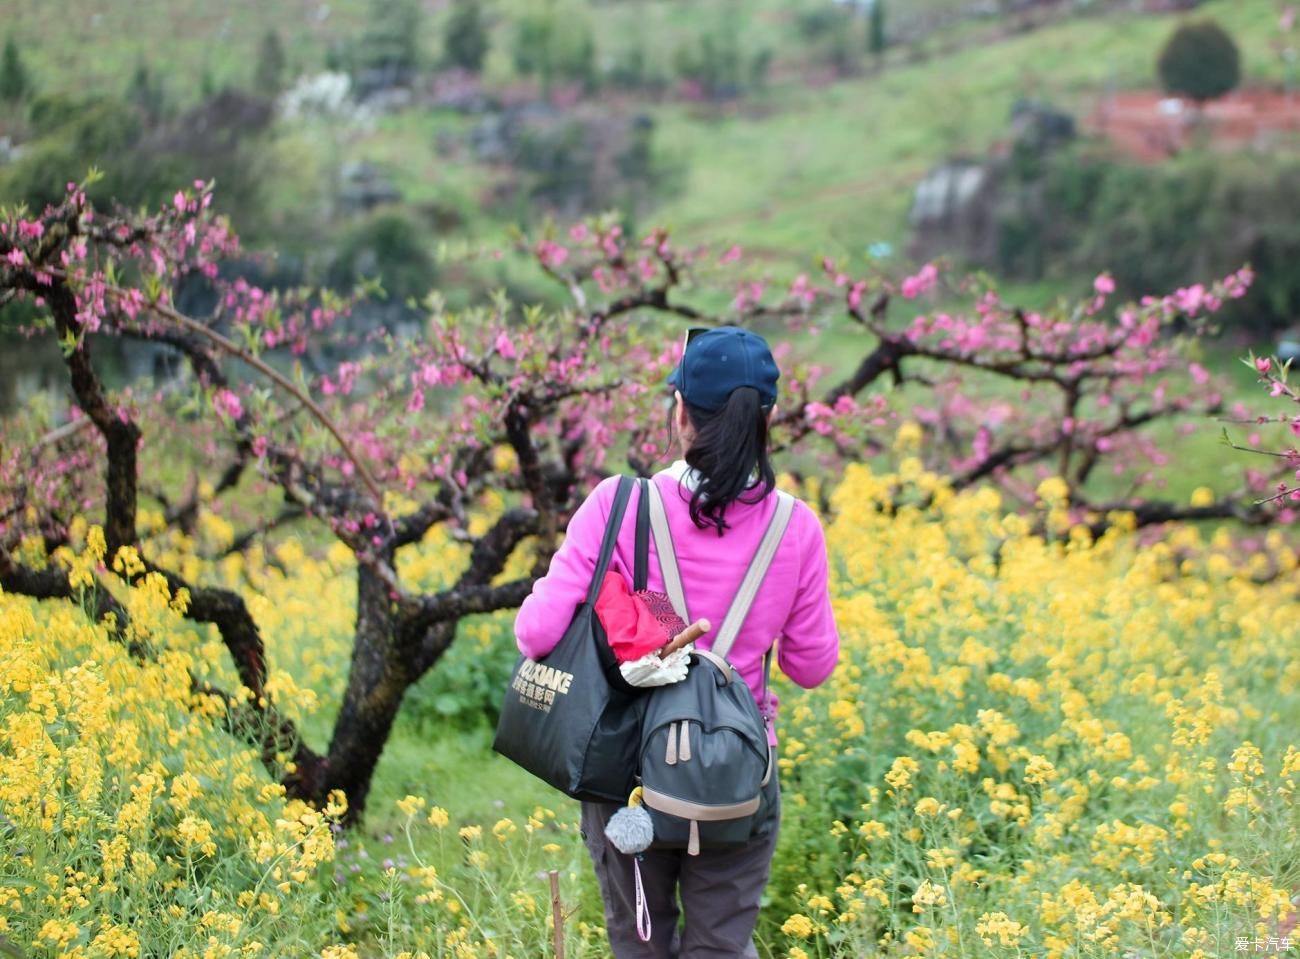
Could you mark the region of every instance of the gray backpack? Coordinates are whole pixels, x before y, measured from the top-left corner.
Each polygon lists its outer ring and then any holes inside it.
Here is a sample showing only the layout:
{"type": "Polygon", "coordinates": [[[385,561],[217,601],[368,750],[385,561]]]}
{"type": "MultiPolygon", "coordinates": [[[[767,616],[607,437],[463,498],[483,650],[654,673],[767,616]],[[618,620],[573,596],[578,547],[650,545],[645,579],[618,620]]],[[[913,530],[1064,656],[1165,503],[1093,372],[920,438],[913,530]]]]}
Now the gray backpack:
{"type": "MultiPolygon", "coordinates": [[[[764,799],[775,772],[774,755],[768,744],[767,718],[761,715],[749,688],[726,659],[787,527],[795,500],[779,491],[776,511],[709,651],[695,649],[687,679],[655,689],[646,697],[639,754],[639,770],[644,804],[652,818],[656,848],[686,848],[690,855],[697,855],[701,847],[744,844],[768,824],[775,807],[764,799]]],[[[650,521],[667,593],[677,614],[689,624],[686,602],[662,499],[653,481],[643,485],[642,492],[649,492],[650,521]]],[[[763,692],[765,701],[771,654],[770,648],[764,660],[763,692]]]]}

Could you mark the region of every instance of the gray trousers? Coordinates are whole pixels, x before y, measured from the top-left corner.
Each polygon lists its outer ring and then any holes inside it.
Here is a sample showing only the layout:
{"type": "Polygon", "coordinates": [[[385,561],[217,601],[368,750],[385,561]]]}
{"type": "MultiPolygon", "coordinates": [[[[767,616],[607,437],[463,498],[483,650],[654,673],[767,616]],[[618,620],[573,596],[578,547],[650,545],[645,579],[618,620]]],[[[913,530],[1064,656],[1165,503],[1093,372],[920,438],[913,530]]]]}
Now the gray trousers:
{"type": "Polygon", "coordinates": [[[741,847],[702,850],[692,857],[683,849],[646,850],[639,866],[652,925],[651,941],[642,943],[637,932],[633,858],[608,844],[603,828],[620,804],[582,803],[581,830],[592,859],[604,902],[608,939],[615,959],[759,959],[752,938],[777,841],[779,822],[779,788],[773,775],[770,801],[775,805],[769,829],[741,847]],[[685,912],[685,924],[679,929],[679,916],[685,912]]]}

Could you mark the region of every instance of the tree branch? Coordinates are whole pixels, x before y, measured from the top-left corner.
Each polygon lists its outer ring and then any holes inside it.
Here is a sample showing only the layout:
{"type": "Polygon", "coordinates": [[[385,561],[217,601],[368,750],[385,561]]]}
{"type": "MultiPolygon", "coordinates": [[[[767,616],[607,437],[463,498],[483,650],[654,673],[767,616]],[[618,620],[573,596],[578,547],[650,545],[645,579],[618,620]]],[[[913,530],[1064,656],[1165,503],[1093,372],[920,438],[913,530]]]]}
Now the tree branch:
{"type": "Polygon", "coordinates": [[[73,392],[79,406],[104,437],[107,448],[106,477],[106,511],[105,534],[110,558],[122,546],[136,543],[137,489],[137,449],[141,433],[135,422],[125,415],[111,409],[91,361],[77,316],[76,298],[65,283],[56,283],[46,293],[60,341],[76,343],[65,354],[65,361],[70,373],[73,392]]]}
{"type": "MultiPolygon", "coordinates": [[[[383,498],[381,490],[369,469],[357,455],[336,424],[313,399],[290,380],[261,359],[220,334],[163,303],[152,301],[145,304],[147,308],[185,330],[205,339],[253,368],[300,401],[334,438],[345,455],[352,463],[373,499],[375,510],[382,510],[383,498]]],[[[104,292],[120,299],[130,299],[126,291],[114,285],[104,284],[104,292]]]]}

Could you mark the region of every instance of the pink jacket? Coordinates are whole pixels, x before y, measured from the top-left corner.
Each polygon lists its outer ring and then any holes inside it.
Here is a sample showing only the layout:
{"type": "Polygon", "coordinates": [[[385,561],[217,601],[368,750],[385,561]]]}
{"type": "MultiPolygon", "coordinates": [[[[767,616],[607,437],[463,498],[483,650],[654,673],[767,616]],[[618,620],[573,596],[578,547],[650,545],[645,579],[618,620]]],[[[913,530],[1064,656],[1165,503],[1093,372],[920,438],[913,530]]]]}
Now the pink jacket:
{"type": "MultiPolygon", "coordinates": [[[[802,502],[798,502],[771,566],[728,657],[758,700],[761,693],[764,655],[777,639],[776,661],[784,675],[808,689],[825,681],[838,661],[839,640],[829,598],[827,556],[823,531],[816,515],[802,502]]],[[[691,619],[705,618],[718,629],[775,509],[775,495],[753,504],[737,502],[726,509],[728,528],[720,538],[715,530],[696,527],[688,514],[693,477],[683,461],[654,476],[664,500],[691,619]]],[[[566,535],[545,576],[538,580],[519,610],[514,626],[520,652],[537,660],[556,646],[589,588],[618,481],[613,477],[603,480],[574,513],[566,535]]],[[[631,584],[634,555],[635,522],[639,489],[632,491],[611,564],[631,584]]],[[[664,587],[651,537],[648,589],[662,591],[664,587]]],[[[698,644],[707,649],[712,639],[707,634],[698,644]]],[[[770,694],[773,714],[778,699],[770,694]]]]}

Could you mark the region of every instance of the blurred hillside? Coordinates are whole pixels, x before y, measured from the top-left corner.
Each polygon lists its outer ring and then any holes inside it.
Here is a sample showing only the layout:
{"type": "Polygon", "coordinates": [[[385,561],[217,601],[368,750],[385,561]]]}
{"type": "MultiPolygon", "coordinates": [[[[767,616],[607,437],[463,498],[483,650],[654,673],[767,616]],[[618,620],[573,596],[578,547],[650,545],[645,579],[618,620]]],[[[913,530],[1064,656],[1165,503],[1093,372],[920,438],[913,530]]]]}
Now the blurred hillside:
{"type": "Polygon", "coordinates": [[[504,242],[508,229],[617,209],[631,224],[666,223],[689,241],[740,243],[754,268],[778,276],[815,267],[819,255],[895,262],[945,254],[1047,291],[1110,268],[1131,293],[1203,278],[1250,260],[1278,266],[1260,328],[1282,327],[1300,306],[1300,283],[1285,266],[1300,237],[1291,225],[1298,137],[1284,128],[1224,145],[1203,130],[1153,160],[1111,142],[1098,116],[1123,93],[1146,97],[1161,109],[1154,60],[1180,20],[1213,16],[1241,47],[1243,87],[1281,90],[1297,35],[1287,31],[1277,0],[1073,0],[890,0],[696,3],[679,0],[501,0],[488,4],[407,0],[66,1],[57,5],[11,1],[4,23],[28,78],[25,91],[0,109],[0,202],[40,205],[93,165],[106,171],[97,191],[132,205],[162,203],[179,182],[216,177],[221,201],[253,248],[277,251],[278,261],[250,266],[265,281],[347,283],[381,274],[395,305],[439,282],[455,300],[524,281],[509,259],[485,267],[438,264],[438,246],[504,242]],[[918,220],[918,186],[963,182],[962,169],[978,169],[983,187],[968,197],[945,194],[935,221],[918,220]],[[1072,132],[1061,142],[1042,142],[1025,106],[1034,117],[1064,117],[1072,132]],[[1239,211],[1270,221],[1251,234],[1239,211]]]}

